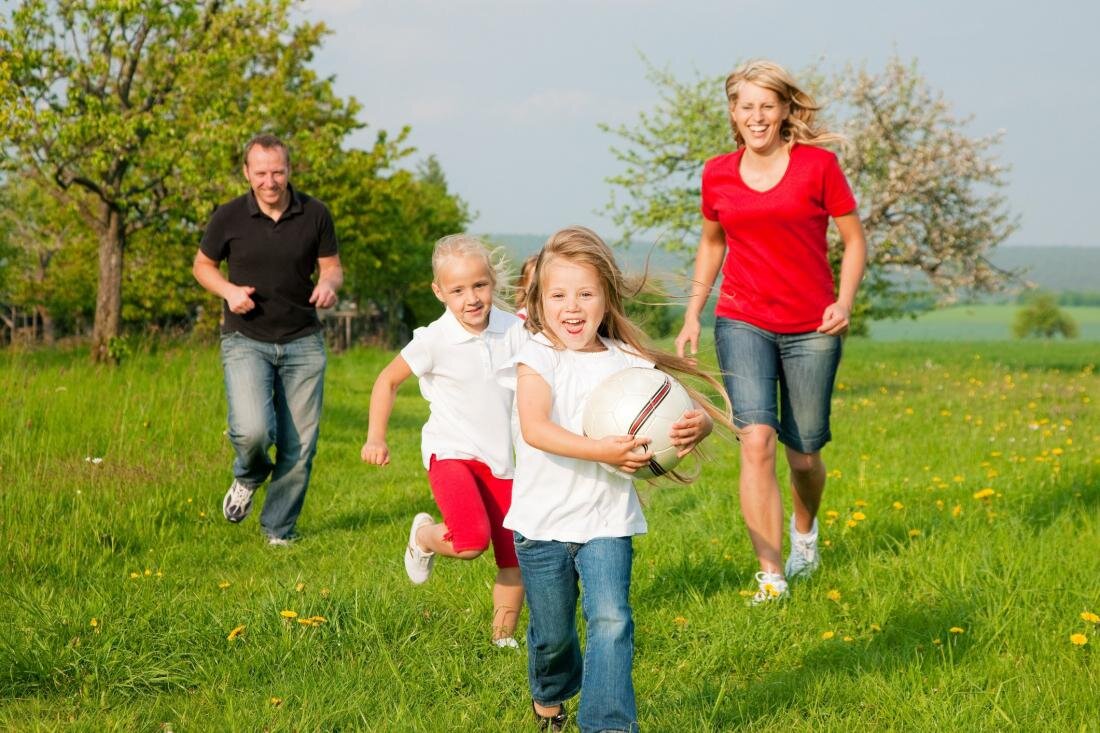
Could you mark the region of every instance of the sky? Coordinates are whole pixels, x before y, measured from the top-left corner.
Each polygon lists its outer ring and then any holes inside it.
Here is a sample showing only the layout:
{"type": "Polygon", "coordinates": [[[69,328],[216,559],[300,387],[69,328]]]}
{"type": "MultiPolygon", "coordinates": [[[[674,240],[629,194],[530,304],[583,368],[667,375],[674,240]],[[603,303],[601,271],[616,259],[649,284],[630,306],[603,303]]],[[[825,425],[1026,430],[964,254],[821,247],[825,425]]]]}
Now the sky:
{"type": "Polygon", "coordinates": [[[1100,156],[1094,134],[1100,125],[1100,42],[1100,3],[1063,0],[1028,3],[959,0],[790,2],[614,0],[304,0],[298,16],[332,28],[313,64],[321,74],[334,76],[337,94],[355,97],[363,106],[360,118],[369,125],[348,140],[353,146],[368,147],[379,129],[395,132],[407,124],[419,156],[436,155],[453,190],[465,199],[476,215],[472,232],[546,234],[569,224],[586,224],[612,239],[619,235],[602,211],[612,195],[606,179],[622,168],[609,149],[618,140],[597,126],[631,124],[658,104],[658,91],[646,78],[645,59],[681,79],[724,76],[742,59],[771,58],[794,72],[816,63],[827,72],[853,64],[880,71],[893,55],[912,62],[958,117],[970,117],[969,135],[983,136],[1004,130],[997,158],[1010,166],[1007,203],[1022,223],[1006,244],[1100,246],[1100,230],[1093,213],[1100,205],[1100,156]]]}

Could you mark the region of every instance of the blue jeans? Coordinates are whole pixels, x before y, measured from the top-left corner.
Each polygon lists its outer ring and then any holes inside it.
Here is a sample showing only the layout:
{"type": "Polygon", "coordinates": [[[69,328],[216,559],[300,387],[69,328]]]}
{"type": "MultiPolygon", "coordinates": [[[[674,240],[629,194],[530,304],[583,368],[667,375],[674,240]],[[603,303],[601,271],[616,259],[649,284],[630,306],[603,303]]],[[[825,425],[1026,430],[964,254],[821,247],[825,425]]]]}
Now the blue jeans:
{"type": "Polygon", "coordinates": [[[514,537],[529,609],[529,623],[527,632],[529,684],[534,701],[551,708],[583,690],[576,720],[583,733],[602,731],[638,731],[638,725],[632,674],[634,627],[629,599],[632,559],[632,538],[597,538],[585,543],[529,540],[517,531],[514,537]],[[583,661],[576,623],[576,607],[579,594],[578,581],[583,588],[582,607],[588,629],[583,661]]]}
{"type": "Polygon", "coordinates": [[[268,536],[284,538],[292,534],[304,501],[316,449],[323,394],[323,382],[326,360],[323,336],[317,333],[283,344],[260,342],[235,332],[222,335],[221,352],[228,406],[228,436],[236,452],[233,470],[236,480],[246,487],[255,488],[271,477],[260,518],[261,527],[268,536]],[[272,445],[276,448],[274,462],[268,454],[272,445]]]}
{"type": "Polygon", "coordinates": [[[842,338],[813,331],[793,334],[774,333],[741,321],[718,317],[715,328],[717,355],[725,386],[732,402],[735,425],[740,428],[749,425],[767,425],[776,430],[780,441],[794,450],[803,453],[816,453],[831,439],[830,420],[831,397],[842,348],[842,338]]]}

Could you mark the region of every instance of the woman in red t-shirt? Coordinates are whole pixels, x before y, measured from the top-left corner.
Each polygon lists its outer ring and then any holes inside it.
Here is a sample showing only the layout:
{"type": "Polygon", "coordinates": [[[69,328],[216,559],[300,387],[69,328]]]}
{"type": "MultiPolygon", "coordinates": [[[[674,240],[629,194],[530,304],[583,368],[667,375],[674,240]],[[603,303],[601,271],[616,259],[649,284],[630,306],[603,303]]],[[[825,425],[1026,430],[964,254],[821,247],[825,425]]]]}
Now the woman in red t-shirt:
{"type": "Polygon", "coordinates": [[[779,599],[787,595],[787,579],[812,573],[819,565],[816,518],[827,474],[819,451],[830,439],[829,408],[841,347],[866,259],[866,246],[855,199],[833,153],[815,145],[841,140],[814,123],[819,107],[780,66],[769,61],[752,61],[738,68],[725,81],[736,150],[707,161],[702,176],[702,233],[695,263],[692,292],[676,347],[680,355],[697,351],[702,311],[720,268],[724,276],[718,301],[715,337],[719,362],[732,403],[741,447],[740,501],[743,515],[761,567],[754,604],[779,599]],[[776,472],[777,441],[783,443],[790,468],[794,511],[790,521],[791,547],[787,562],[782,564],[783,507],[776,472]],[[838,290],[828,262],[826,233],[830,217],[835,222],[845,246],[838,290]]]}

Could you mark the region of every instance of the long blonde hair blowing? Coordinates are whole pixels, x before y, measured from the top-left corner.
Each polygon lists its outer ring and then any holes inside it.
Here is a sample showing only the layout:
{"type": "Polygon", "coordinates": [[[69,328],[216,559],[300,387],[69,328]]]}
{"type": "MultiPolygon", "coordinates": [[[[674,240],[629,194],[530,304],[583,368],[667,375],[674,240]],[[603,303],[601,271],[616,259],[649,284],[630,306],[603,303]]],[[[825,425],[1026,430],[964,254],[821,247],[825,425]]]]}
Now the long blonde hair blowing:
{"type": "Polygon", "coordinates": [[[543,333],[558,349],[565,348],[546,325],[542,301],[543,281],[548,264],[558,258],[574,264],[590,266],[595,270],[605,297],[606,311],[598,330],[599,335],[622,342],[633,353],[654,363],[658,369],[672,374],[690,377],[703,382],[723,399],[725,410],[714,405],[708,397],[689,384],[684,385],[693,399],[719,424],[735,432],[730,416],[731,408],[729,397],[721,382],[712,375],[698,368],[691,360],[664,352],[652,346],[647,335],[626,316],[623,297],[632,297],[642,286],[629,289],[610,248],[594,231],[582,226],[574,226],[560,230],[549,238],[537,258],[534,275],[527,292],[528,316],[525,327],[533,333],[543,333]]]}
{"type": "MultiPolygon", "coordinates": [[[[775,92],[788,111],[788,115],[782,124],[780,134],[782,139],[789,143],[795,142],[817,145],[844,143],[844,135],[828,131],[823,125],[816,124],[816,115],[822,109],[812,96],[797,86],[792,76],[780,65],[768,60],[751,60],[741,65],[728,76],[725,82],[725,92],[730,105],[736,104],[741,85],[747,82],[775,92]]],[[[731,116],[730,122],[737,147],[742,147],[745,142],[731,116]]]]}

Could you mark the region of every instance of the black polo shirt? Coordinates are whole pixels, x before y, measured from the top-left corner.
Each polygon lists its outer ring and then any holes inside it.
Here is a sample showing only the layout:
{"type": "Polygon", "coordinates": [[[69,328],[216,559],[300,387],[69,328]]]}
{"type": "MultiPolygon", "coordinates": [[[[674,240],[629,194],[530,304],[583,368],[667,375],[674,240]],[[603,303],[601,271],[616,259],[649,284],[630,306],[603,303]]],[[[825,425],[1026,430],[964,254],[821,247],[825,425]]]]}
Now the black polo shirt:
{"type": "Polygon", "coordinates": [[[314,306],[308,302],[314,286],[312,278],[318,258],[337,255],[337,242],[331,215],[322,203],[289,187],[290,205],[277,222],[261,211],[251,191],[217,208],[206,228],[201,244],[202,253],[215,261],[228,260],[228,280],[237,285],[255,287],[252,297],[256,307],[245,315],[233,314],[224,303],[223,333],[238,332],[253,339],[274,343],[285,343],[318,331],[320,324],[314,306]]]}

